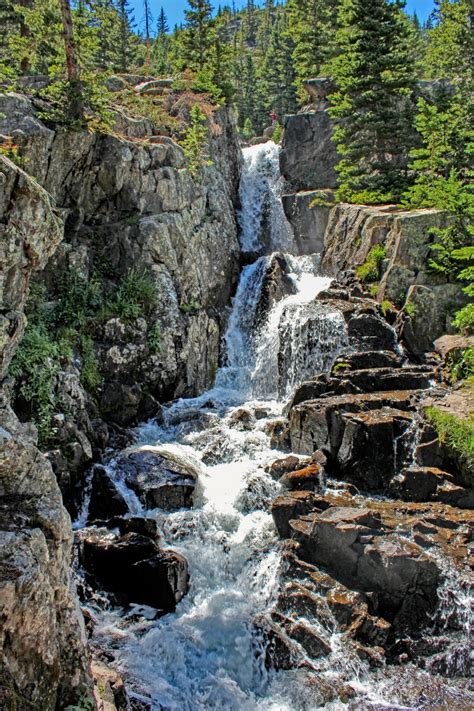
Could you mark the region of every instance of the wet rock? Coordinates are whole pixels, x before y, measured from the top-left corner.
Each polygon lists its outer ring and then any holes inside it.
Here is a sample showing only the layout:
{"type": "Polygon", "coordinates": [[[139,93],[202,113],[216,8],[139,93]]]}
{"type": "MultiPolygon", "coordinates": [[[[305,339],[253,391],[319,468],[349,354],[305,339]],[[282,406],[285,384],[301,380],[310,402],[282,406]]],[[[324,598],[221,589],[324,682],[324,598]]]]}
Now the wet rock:
{"type": "Polygon", "coordinates": [[[128,512],[128,505],[114,483],[110,478],[105,467],[97,465],[93,469],[88,517],[89,524],[95,521],[106,520],[114,516],[119,516],[128,512]]]}
{"type": "Polygon", "coordinates": [[[263,643],[263,650],[265,665],[268,669],[289,669],[294,668],[303,657],[301,650],[297,644],[291,640],[287,633],[276,623],[272,620],[270,616],[261,614],[254,619],[253,623],[263,643]]]}
{"type": "Polygon", "coordinates": [[[129,533],[119,537],[106,529],[82,529],[77,535],[79,546],[79,560],[90,578],[100,587],[114,594],[122,604],[137,603],[151,606],[166,612],[173,611],[186,592],[189,579],[186,560],[180,555],[170,550],[163,550],[151,539],[136,533],[129,533]]]}
{"type": "Polygon", "coordinates": [[[351,370],[361,370],[377,368],[400,368],[403,360],[402,356],[392,351],[376,350],[378,351],[371,351],[352,353],[343,355],[336,358],[334,365],[335,369],[339,365],[345,365],[351,370]]]}
{"type": "Polygon", "coordinates": [[[296,470],[299,466],[303,467],[304,466],[303,462],[308,460],[304,460],[294,455],[289,455],[291,456],[276,460],[271,464],[266,467],[266,469],[274,479],[279,479],[282,475],[296,470]]]}
{"type": "Polygon", "coordinates": [[[361,314],[350,319],[348,323],[348,337],[359,346],[368,350],[379,350],[386,351],[395,350],[397,344],[397,340],[395,332],[384,319],[374,315],[368,314],[361,314]]]}
{"type": "Polygon", "coordinates": [[[324,472],[323,467],[317,463],[313,463],[303,468],[285,474],[280,478],[280,482],[283,486],[291,491],[303,490],[316,491],[321,487],[322,479],[324,472]]]}
{"type": "Polygon", "coordinates": [[[426,621],[427,614],[432,610],[436,601],[436,592],[440,574],[436,563],[425,555],[420,547],[387,530],[383,524],[380,515],[367,509],[333,507],[322,513],[313,513],[290,523],[293,536],[301,545],[301,553],[309,562],[324,566],[331,574],[345,585],[367,592],[377,593],[377,598],[373,603],[375,611],[400,629],[413,629],[416,624],[426,621]]]}
{"type": "Polygon", "coordinates": [[[410,467],[402,470],[400,474],[396,476],[392,483],[393,488],[395,493],[405,500],[417,502],[430,501],[435,496],[438,485],[442,484],[447,480],[451,479],[451,475],[441,470],[434,467],[410,467]]]}
{"type": "Polygon", "coordinates": [[[115,517],[108,520],[106,524],[108,529],[118,528],[120,535],[123,536],[129,533],[136,533],[142,536],[147,537],[159,544],[161,537],[157,521],[152,518],[148,518],[140,516],[131,516],[126,518],[120,517],[115,517]]]}
{"type": "Polygon", "coordinates": [[[474,348],[474,336],[448,335],[443,335],[434,342],[434,350],[441,355],[444,360],[450,355],[455,356],[468,348],[474,348]]]}
{"type": "Polygon", "coordinates": [[[323,192],[319,191],[306,191],[282,195],[282,202],[286,217],[292,226],[298,254],[320,254],[324,247],[324,236],[331,207],[330,202],[333,197],[332,191],[323,192]],[[316,198],[329,201],[327,205],[310,206],[316,198]]]}
{"type": "Polygon", "coordinates": [[[291,271],[290,266],[284,254],[277,253],[272,255],[269,262],[264,275],[259,296],[259,301],[255,313],[255,318],[256,324],[260,323],[268,314],[274,304],[285,297],[296,293],[296,287],[294,282],[290,275],[291,271]]]}
{"type": "Polygon", "coordinates": [[[323,656],[327,656],[331,654],[331,646],[312,626],[303,621],[294,622],[283,616],[278,615],[278,621],[290,638],[298,643],[304,649],[305,655],[312,659],[316,659],[323,656]]]}
{"type": "Polygon", "coordinates": [[[271,507],[271,511],[274,522],[280,537],[285,538],[289,538],[291,534],[291,530],[289,524],[290,520],[306,514],[314,510],[316,499],[313,493],[309,491],[292,491],[290,493],[276,497],[272,503],[271,507]]]}
{"type": "Polygon", "coordinates": [[[146,508],[162,508],[166,510],[174,510],[184,507],[192,506],[194,493],[198,477],[198,470],[177,455],[161,450],[145,447],[140,449],[127,451],[119,455],[113,462],[114,467],[129,487],[135,491],[146,508]]]}

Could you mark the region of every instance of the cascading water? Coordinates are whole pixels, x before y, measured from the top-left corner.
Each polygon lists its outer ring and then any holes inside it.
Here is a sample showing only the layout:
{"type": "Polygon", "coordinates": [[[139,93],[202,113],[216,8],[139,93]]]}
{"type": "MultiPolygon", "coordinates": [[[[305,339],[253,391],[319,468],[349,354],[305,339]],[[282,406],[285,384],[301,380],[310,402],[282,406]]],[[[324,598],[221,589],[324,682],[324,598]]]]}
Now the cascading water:
{"type": "MultiPolygon", "coordinates": [[[[295,385],[315,373],[329,369],[336,355],[346,347],[345,321],[339,313],[314,301],[316,295],[328,287],[330,280],[318,275],[317,256],[285,256],[293,293],[276,300],[266,314],[261,315],[260,301],[273,249],[294,252],[290,231],[279,201],[278,147],[271,143],[245,149],[242,175],[240,223],[243,252],[263,255],[243,269],[225,336],[226,362],[217,375],[214,388],[193,400],[178,400],[165,410],[162,424],[146,423],[138,431],[138,446],[158,447],[193,463],[201,472],[193,509],[173,512],[146,511],[146,515],[157,520],[165,545],[184,555],[189,564],[190,590],[173,613],[157,620],[141,613],[137,621],[115,609],[100,612],[93,643],[113,650],[116,666],[124,672],[130,686],[152,700],[154,710],[196,711],[201,709],[299,711],[319,709],[317,690],[304,683],[307,670],[270,672],[265,668],[262,640],[253,623],[256,616],[270,607],[276,593],[280,572],[279,545],[268,505],[280,489],[265,467],[281,455],[270,444],[271,425],[282,414],[285,399],[295,385]]],[[[319,630],[332,652],[315,667],[310,661],[307,666],[323,675],[329,685],[343,677],[368,702],[351,708],[402,709],[400,705],[385,706],[382,698],[395,698],[394,685],[384,676],[375,684],[366,664],[349,651],[335,621],[319,630]]],[[[141,505],[110,463],[109,474],[136,514],[141,505]]],[[[338,709],[345,705],[336,703],[324,708],[338,709]]],[[[87,519],[82,511],[80,524],[87,519]]]]}
{"type": "MultiPolygon", "coordinates": [[[[278,682],[272,693],[273,678],[265,668],[259,648],[261,643],[252,623],[254,617],[267,607],[275,588],[279,565],[277,540],[268,506],[279,486],[263,468],[279,454],[270,447],[269,422],[281,414],[283,403],[276,399],[280,380],[278,361],[280,324],[307,320],[302,310],[331,280],[317,276],[317,259],[291,256],[289,266],[295,293],[276,303],[262,323],[257,323],[257,307],[272,249],[293,251],[290,228],[284,216],[279,195],[278,146],[270,143],[244,150],[240,220],[243,252],[268,253],[243,269],[225,338],[226,363],[218,372],[214,389],[195,399],[177,401],[164,414],[164,425],[145,424],[140,431],[139,444],[155,445],[199,461],[201,493],[192,510],[167,513],[157,510],[148,513],[157,519],[167,544],[185,556],[189,562],[191,587],[175,613],[156,621],[132,623],[113,610],[103,614],[95,637],[102,642],[117,633],[123,639],[116,652],[118,665],[152,698],[158,708],[175,709],[293,709],[292,693],[284,694],[278,682]],[[251,414],[257,406],[262,412],[250,430],[240,424],[242,404],[251,414]],[[196,423],[206,416],[207,427],[189,426],[189,418],[196,423]]],[[[318,359],[316,342],[303,374],[311,367],[325,366],[345,344],[343,323],[336,313],[326,315],[324,354],[318,359]]],[[[298,376],[296,365],[289,384],[294,384],[298,376]]],[[[118,482],[112,466],[110,474],[118,482]]]]}

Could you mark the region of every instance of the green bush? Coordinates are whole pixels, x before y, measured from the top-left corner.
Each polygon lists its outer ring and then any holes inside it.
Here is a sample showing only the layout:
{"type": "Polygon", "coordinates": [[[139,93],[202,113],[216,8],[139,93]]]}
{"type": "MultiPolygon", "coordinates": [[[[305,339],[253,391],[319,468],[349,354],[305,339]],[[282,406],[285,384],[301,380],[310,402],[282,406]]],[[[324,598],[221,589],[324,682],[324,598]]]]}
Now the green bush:
{"type": "Polygon", "coordinates": [[[474,334],[474,303],[470,303],[456,313],[453,321],[453,325],[461,334],[466,335],[470,335],[474,334]]]}
{"type": "Polygon", "coordinates": [[[51,426],[51,418],[58,404],[57,398],[54,391],[55,379],[61,367],[61,361],[72,357],[72,351],[67,341],[57,339],[49,333],[45,324],[33,322],[27,325],[22,339],[10,365],[9,373],[17,382],[19,395],[31,406],[33,420],[37,427],[40,446],[46,446],[54,434],[54,430],[51,426]]]}
{"type": "Polygon", "coordinates": [[[361,281],[368,283],[378,281],[380,277],[381,267],[382,263],[386,256],[386,250],[384,246],[379,244],[372,247],[365,262],[356,268],[357,275],[361,281]]]}
{"type": "Polygon", "coordinates": [[[148,332],[148,336],[147,340],[148,344],[151,354],[156,355],[161,352],[161,331],[160,324],[157,320],[153,325],[148,332]]]}
{"type": "Polygon", "coordinates": [[[448,355],[447,362],[451,377],[454,382],[457,382],[466,378],[474,378],[474,347],[469,347],[460,352],[456,350],[448,355]]]}
{"type": "Polygon", "coordinates": [[[279,144],[281,143],[283,136],[283,129],[280,123],[277,122],[274,128],[273,134],[272,135],[272,139],[274,143],[279,144]]]}
{"type": "Polygon", "coordinates": [[[131,268],[120,284],[116,297],[108,302],[108,309],[112,315],[127,321],[149,314],[156,305],[156,297],[155,284],[147,273],[143,270],[135,268],[131,268]]]}

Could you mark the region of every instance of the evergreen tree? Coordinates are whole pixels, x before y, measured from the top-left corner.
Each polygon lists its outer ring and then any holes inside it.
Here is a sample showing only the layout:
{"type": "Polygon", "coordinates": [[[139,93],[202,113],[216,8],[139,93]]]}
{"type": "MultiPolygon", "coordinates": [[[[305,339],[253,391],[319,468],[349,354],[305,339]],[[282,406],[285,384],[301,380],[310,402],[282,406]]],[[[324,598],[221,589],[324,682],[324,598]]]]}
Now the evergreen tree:
{"type": "Polygon", "coordinates": [[[426,61],[426,71],[428,76],[434,78],[465,79],[472,83],[474,67],[474,4],[472,0],[441,0],[437,5],[437,10],[435,14],[436,25],[428,31],[428,43],[426,61]]]}
{"type": "Polygon", "coordinates": [[[294,47],[288,28],[286,15],[281,14],[274,24],[270,40],[263,62],[259,70],[259,88],[262,99],[264,113],[263,120],[267,126],[270,114],[274,109],[280,121],[284,115],[295,112],[297,108],[297,103],[295,83],[295,74],[292,55],[294,47]]]}
{"type": "Polygon", "coordinates": [[[337,37],[340,53],[333,63],[333,75],[339,90],[331,97],[331,113],[336,122],[335,138],[341,159],[338,168],[340,188],[337,195],[344,200],[375,202],[398,200],[407,183],[406,159],[413,142],[411,97],[414,81],[413,71],[414,63],[407,18],[402,12],[400,3],[383,0],[343,0],[339,14],[339,26],[337,37]]]}
{"type": "Polygon", "coordinates": [[[305,99],[305,94],[301,89],[302,80],[320,76],[330,58],[334,55],[335,49],[334,37],[336,21],[335,2],[331,0],[289,0],[288,4],[289,16],[289,30],[294,46],[293,56],[297,82],[301,98],[305,99]]]}
{"type": "Polygon", "coordinates": [[[133,43],[132,24],[133,20],[130,14],[130,6],[128,0],[117,0],[117,8],[119,28],[118,45],[117,49],[118,53],[118,60],[117,64],[120,71],[125,72],[129,69],[133,59],[134,50],[133,43]]]}
{"type": "Polygon", "coordinates": [[[161,8],[158,20],[157,33],[158,36],[162,36],[168,34],[169,30],[169,26],[167,18],[163,6],[161,8]]]}
{"type": "Polygon", "coordinates": [[[183,46],[182,57],[186,66],[191,69],[198,70],[203,69],[207,58],[207,55],[213,41],[212,32],[212,4],[206,0],[188,0],[189,9],[185,13],[185,31],[183,35],[183,46]]]}

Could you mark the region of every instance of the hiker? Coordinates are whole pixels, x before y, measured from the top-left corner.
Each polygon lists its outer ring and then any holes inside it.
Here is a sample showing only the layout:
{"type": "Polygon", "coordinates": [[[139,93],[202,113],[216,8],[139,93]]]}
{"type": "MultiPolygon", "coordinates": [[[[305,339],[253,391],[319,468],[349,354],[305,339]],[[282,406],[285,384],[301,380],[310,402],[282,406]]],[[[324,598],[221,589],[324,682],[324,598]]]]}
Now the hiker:
{"type": "Polygon", "coordinates": [[[276,127],[275,126],[277,122],[277,118],[278,118],[276,113],[274,109],[271,114],[271,118],[272,124],[271,122],[272,127],[276,127]]]}

